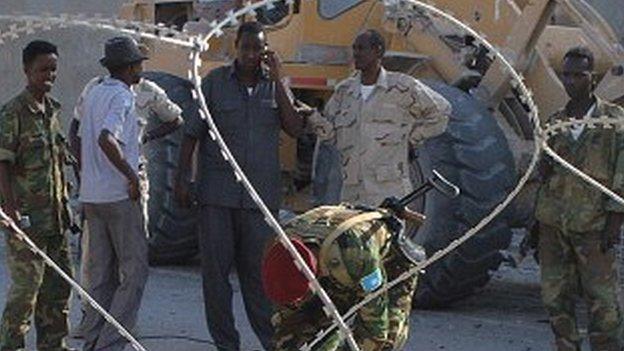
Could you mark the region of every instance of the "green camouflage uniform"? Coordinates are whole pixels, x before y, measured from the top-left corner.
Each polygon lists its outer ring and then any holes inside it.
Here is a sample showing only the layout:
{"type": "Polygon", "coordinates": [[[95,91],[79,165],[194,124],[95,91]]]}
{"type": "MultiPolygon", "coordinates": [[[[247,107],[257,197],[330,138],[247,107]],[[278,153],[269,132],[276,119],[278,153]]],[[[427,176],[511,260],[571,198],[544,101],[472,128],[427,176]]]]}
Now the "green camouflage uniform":
{"type": "MultiPolygon", "coordinates": [[[[341,314],[345,314],[348,309],[387,282],[393,280],[406,270],[414,266],[391,241],[392,234],[385,221],[378,218],[389,214],[381,211],[375,212],[354,209],[343,206],[324,206],[312,210],[288,222],[284,229],[289,236],[299,238],[317,254],[320,270],[318,276],[320,282],[336,305],[341,314]],[[373,213],[382,214],[375,219],[369,219],[355,223],[340,235],[332,238],[331,234],[343,223],[364,213],[373,213]]],[[[363,351],[400,350],[407,340],[412,296],[416,286],[416,275],[373,300],[359,310],[350,326],[356,341],[363,351]]],[[[296,306],[278,307],[274,318],[276,350],[299,350],[304,344],[313,340],[318,332],[332,324],[332,319],[326,316],[322,308],[322,304],[316,295],[310,295],[296,306]]],[[[349,350],[349,346],[339,338],[338,332],[334,332],[314,347],[315,351],[349,350]]]]}
{"type": "MultiPolygon", "coordinates": [[[[45,98],[45,111],[38,105],[28,91],[24,91],[4,106],[0,112],[0,161],[10,163],[12,185],[21,214],[30,217],[31,227],[25,230],[40,248],[46,252],[64,271],[70,272],[66,239],[64,234],[68,221],[68,214],[66,210],[66,190],[62,169],[66,153],[66,147],[59,120],[60,105],[50,97],[45,98]]],[[[5,232],[7,247],[7,265],[12,279],[0,328],[0,350],[18,350],[24,348],[24,337],[30,326],[30,318],[33,313],[37,335],[37,351],[65,350],[64,338],[67,334],[68,301],[70,289],[61,277],[49,267],[12,233],[5,232]]]]}
{"type": "MultiPolygon", "coordinates": [[[[538,195],[536,216],[540,224],[539,254],[542,278],[542,295],[545,306],[550,315],[551,326],[555,335],[557,351],[580,350],[580,337],[577,329],[574,304],[576,296],[583,295],[587,301],[590,312],[589,339],[594,351],[620,350],[622,319],[616,293],[617,279],[614,248],[605,253],[600,250],[601,236],[605,228],[608,212],[624,212],[624,208],[581,179],[557,164],[554,168],[553,173],[541,187],[538,195]]],[[[557,153],[581,170],[620,195],[624,194],[624,142],[624,135],[618,130],[599,127],[592,129],[586,128],[576,141],[569,130],[555,136],[548,142],[557,153]]],[[[624,120],[624,109],[598,99],[592,117],[606,116],[624,120]]],[[[567,119],[563,110],[551,116],[550,122],[567,119]]]]}

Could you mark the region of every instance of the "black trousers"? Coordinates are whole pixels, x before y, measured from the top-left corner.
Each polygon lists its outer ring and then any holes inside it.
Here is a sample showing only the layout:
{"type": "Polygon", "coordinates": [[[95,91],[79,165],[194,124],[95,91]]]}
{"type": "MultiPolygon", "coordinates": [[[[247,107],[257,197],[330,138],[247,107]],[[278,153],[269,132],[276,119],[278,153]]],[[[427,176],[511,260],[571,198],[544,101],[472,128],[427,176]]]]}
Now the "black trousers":
{"type": "Polygon", "coordinates": [[[272,306],[265,296],[262,284],[260,267],[264,249],[268,240],[274,235],[260,211],[256,210],[209,206],[205,206],[200,209],[199,237],[206,321],[210,333],[220,351],[238,351],[240,347],[239,334],[235,327],[232,305],[232,289],[229,278],[232,268],[236,268],[239,279],[246,312],[253,330],[266,350],[272,350],[273,328],[271,324],[272,306]]]}

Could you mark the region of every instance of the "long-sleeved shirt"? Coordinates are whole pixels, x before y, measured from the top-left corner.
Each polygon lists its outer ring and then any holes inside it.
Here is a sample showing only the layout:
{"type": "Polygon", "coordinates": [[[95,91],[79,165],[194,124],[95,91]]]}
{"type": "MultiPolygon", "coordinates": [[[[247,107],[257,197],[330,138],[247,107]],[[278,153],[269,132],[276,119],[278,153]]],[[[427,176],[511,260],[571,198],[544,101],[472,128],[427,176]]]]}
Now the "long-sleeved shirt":
{"type": "MultiPolygon", "coordinates": [[[[539,190],[536,208],[536,217],[541,222],[567,231],[582,232],[603,230],[605,226],[607,211],[624,212],[624,208],[592,186],[560,165],[555,164],[552,175],[542,184],[539,190]]],[[[556,135],[548,141],[553,150],[580,170],[620,195],[624,195],[624,145],[624,134],[616,128],[605,128],[598,126],[594,128],[584,128],[577,140],[569,130],[556,135]]],[[[592,117],[606,116],[611,118],[624,119],[624,109],[597,98],[596,106],[591,114],[592,117]]],[[[549,118],[550,123],[568,119],[563,109],[549,118]]]]}
{"type": "Polygon", "coordinates": [[[10,173],[15,198],[19,203],[19,209],[22,215],[28,215],[33,227],[32,234],[42,236],[61,236],[68,223],[69,218],[65,204],[67,192],[63,170],[66,151],[65,139],[62,133],[59,118],[61,108],[59,103],[47,94],[42,105],[36,102],[29,90],[24,90],[0,109],[0,162],[7,162],[11,164],[10,173]]]}
{"type": "Polygon", "coordinates": [[[341,200],[350,202],[378,206],[387,196],[402,196],[411,191],[412,187],[409,177],[408,155],[410,145],[419,146],[427,139],[442,134],[446,128],[451,107],[448,101],[416,79],[405,74],[387,71],[382,68],[373,90],[367,98],[363,97],[361,79],[359,73],[341,82],[326,106],[323,114],[316,113],[309,117],[309,125],[321,140],[331,143],[337,148],[341,156],[343,183],[341,200]]]}

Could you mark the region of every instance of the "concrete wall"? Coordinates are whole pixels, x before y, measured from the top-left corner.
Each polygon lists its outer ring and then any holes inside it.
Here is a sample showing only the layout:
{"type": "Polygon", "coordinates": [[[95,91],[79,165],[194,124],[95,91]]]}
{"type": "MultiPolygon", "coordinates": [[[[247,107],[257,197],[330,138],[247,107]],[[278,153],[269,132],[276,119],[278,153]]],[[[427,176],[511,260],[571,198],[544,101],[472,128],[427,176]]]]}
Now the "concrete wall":
{"type": "MultiPolygon", "coordinates": [[[[59,46],[60,61],[59,72],[53,95],[59,99],[63,105],[63,122],[67,123],[71,115],[74,103],[84,84],[95,75],[106,73],[97,60],[102,56],[103,44],[106,39],[115,35],[113,31],[96,30],[85,27],[72,27],[63,29],[56,28],[47,32],[39,32],[6,42],[0,46],[0,103],[4,103],[23,89],[25,82],[21,64],[21,50],[30,41],[36,39],[44,39],[54,43],[59,46]]],[[[27,14],[59,13],[80,13],[91,15],[98,13],[111,17],[117,13],[119,7],[126,0],[0,0],[0,15],[19,13],[27,14]]],[[[7,27],[7,21],[0,21],[0,31],[4,31],[7,27]]]]}

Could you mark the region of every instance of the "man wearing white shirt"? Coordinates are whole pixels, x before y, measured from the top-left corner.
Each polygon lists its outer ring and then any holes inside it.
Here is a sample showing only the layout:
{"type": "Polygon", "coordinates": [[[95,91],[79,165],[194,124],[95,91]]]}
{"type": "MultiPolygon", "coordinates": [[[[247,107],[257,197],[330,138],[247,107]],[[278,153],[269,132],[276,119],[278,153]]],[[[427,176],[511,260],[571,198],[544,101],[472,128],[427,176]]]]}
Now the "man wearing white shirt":
{"type": "MultiPolygon", "coordinates": [[[[165,91],[153,81],[143,78],[140,82],[130,87],[135,96],[135,110],[139,119],[141,144],[144,146],[149,142],[156,140],[176,131],[183,124],[182,115],[182,109],[168,97],[165,91]],[[149,130],[145,128],[151,121],[155,121],[157,126],[149,130]]],[[[94,87],[105,82],[107,77],[102,76],[94,78],[87,83],[77,101],[74,111],[74,116],[70,124],[69,137],[72,152],[78,161],[80,161],[80,146],[81,142],[78,133],[81,117],[84,113],[84,102],[87,96],[94,87]]],[[[147,159],[141,151],[139,176],[141,178],[143,189],[141,202],[146,233],[148,229],[148,212],[149,184],[147,174],[147,159]]]]}
{"type": "MultiPolygon", "coordinates": [[[[135,109],[135,96],[130,87],[139,82],[143,62],[147,57],[142,54],[134,40],[128,37],[115,37],[105,44],[105,57],[99,61],[110,71],[110,77],[91,89],[84,100],[82,120],[79,131],[81,142],[81,171],[80,200],[84,205],[89,234],[86,246],[89,254],[85,263],[85,272],[89,277],[86,290],[128,330],[134,326],[148,272],[147,253],[147,242],[139,200],[140,196],[139,166],[140,146],[140,125],[135,109]]],[[[126,340],[90,306],[86,312],[84,324],[85,351],[122,350],[126,340]]]]}

